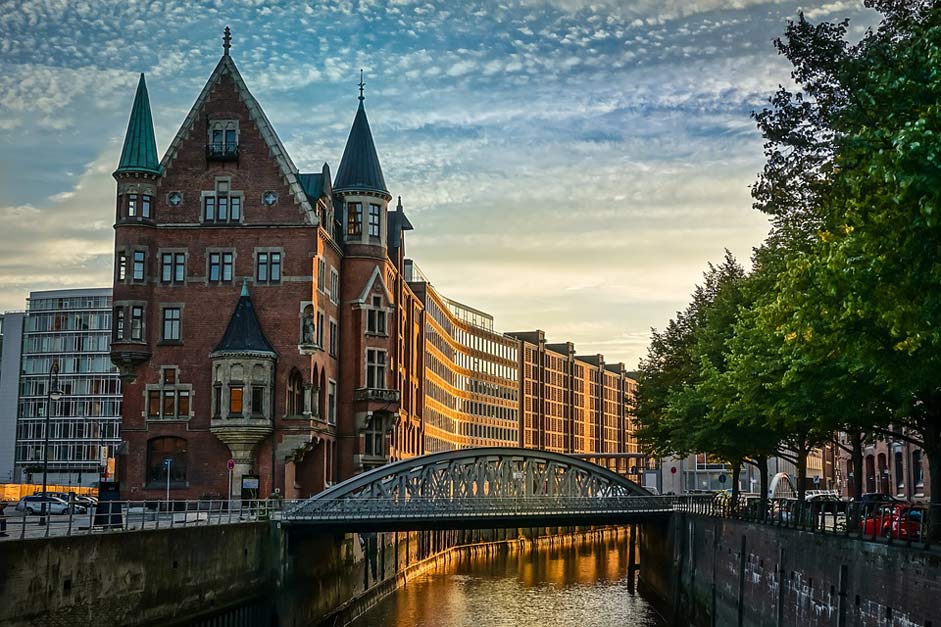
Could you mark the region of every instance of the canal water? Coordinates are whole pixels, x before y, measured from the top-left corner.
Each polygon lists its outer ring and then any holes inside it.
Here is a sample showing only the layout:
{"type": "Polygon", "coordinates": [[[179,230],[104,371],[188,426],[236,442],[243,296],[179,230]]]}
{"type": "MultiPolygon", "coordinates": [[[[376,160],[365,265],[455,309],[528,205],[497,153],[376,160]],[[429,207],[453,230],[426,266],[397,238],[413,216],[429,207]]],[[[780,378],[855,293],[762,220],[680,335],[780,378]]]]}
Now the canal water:
{"type": "Polygon", "coordinates": [[[409,580],[408,584],[384,599],[351,625],[355,627],[660,627],[667,625],[640,594],[629,592],[627,561],[626,534],[607,540],[581,544],[497,552],[489,555],[455,557],[450,563],[409,580]]]}

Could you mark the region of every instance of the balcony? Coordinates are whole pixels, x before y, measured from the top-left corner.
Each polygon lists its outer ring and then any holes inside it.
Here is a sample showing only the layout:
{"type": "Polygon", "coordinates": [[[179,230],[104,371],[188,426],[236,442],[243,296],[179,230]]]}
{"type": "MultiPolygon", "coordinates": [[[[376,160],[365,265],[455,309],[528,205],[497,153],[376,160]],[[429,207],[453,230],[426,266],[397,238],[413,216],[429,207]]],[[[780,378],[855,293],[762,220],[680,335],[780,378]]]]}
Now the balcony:
{"type": "Polygon", "coordinates": [[[238,145],[226,143],[209,143],[206,147],[206,154],[207,160],[214,161],[238,161],[239,155],[238,145]]]}
{"type": "Polygon", "coordinates": [[[400,390],[371,388],[360,388],[353,391],[353,398],[354,402],[359,401],[369,401],[391,403],[396,403],[400,402],[401,395],[400,390]]]}

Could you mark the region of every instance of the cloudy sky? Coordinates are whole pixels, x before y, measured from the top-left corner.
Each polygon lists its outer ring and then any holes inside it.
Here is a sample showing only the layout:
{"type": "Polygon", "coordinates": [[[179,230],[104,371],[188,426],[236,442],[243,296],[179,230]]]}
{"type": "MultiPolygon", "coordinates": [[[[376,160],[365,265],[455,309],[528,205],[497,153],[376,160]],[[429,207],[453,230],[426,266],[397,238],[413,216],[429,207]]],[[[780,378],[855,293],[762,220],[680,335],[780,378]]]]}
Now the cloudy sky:
{"type": "Polygon", "coordinates": [[[719,260],[726,246],[744,260],[766,233],[766,220],[751,208],[748,188],[762,164],[761,141],[749,116],[789,74],[770,42],[802,7],[814,19],[850,18],[856,33],[873,21],[860,0],[798,3],[785,0],[508,0],[504,1],[350,0],[329,3],[228,0],[198,5],[180,0],[101,2],[0,2],[0,310],[23,309],[28,290],[109,285],[112,265],[113,178],[138,73],[146,72],[161,156],[220,56],[222,27],[232,27],[234,60],[301,171],[318,171],[324,160],[336,169],[355,110],[359,68],[366,69],[368,111],[389,190],[401,196],[416,230],[408,235],[408,252],[443,294],[494,314],[498,330],[544,329],[551,341],[574,341],[579,353],[602,353],[633,368],[644,353],[651,325],[660,328],[686,300],[708,260],[719,260]]]}

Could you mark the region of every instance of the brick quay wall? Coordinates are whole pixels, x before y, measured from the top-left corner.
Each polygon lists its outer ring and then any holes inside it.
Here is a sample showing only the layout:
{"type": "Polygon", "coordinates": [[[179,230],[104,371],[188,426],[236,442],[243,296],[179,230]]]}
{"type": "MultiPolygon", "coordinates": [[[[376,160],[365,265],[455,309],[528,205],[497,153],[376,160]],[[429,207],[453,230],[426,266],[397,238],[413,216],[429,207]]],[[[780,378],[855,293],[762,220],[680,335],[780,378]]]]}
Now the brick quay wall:
{"type": "Polygon", "coordinates": [[[941,627],[941,552],[859,540],[731,520],[677,513],[664,525],[643,526],[639,540],[641,589],[658,600],[673,623],[702,627],[782,627],[799,625],[803,627],[941,627]]]}

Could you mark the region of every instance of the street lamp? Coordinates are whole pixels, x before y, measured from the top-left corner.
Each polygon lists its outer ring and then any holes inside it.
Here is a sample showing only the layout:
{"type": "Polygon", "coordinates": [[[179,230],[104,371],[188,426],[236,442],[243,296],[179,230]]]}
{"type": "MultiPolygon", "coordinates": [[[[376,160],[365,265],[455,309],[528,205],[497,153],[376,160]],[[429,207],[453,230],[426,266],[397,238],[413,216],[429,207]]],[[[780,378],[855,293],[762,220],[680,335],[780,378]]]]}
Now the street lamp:
{"type": "Polygon", "coordinates": [[[39,525],[45,525],[46,523],[48,463],[50,423],[52,401],[58,401],[62,398],[63,394],[58,388],[58,381],[59,367],[58,360],[54,359],[51,366],[47,383],[47,396],[45,410],[44,441],[43,458],[43,478],[42,493],[43,497],[39,525]]]}
{"type": "Polygon", "coordinates": [[[170,482],[171,468],[173,459],[169,457],[164,459],[164,464],[166,467],[166,497],[167,511],[171,510],[170,509],[170,482]]]}

